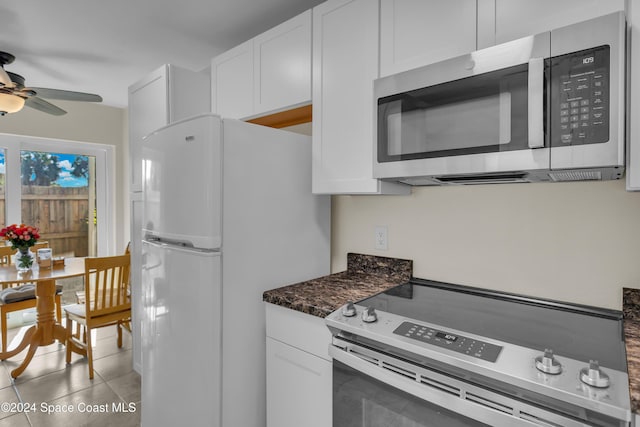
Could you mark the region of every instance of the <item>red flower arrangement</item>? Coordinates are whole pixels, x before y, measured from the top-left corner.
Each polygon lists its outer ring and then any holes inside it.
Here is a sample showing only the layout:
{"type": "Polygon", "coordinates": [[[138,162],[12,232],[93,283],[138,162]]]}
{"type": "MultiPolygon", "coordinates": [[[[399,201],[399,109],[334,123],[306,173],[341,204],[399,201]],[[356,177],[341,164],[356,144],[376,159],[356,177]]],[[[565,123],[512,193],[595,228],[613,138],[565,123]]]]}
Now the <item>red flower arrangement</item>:
{"type": "Polygon", "coordinates": [[[16,223],[0,230],[0,236],[11,243],[13,249],[24,250],[34,245],[40,237],[38,228],[33,226],[28,226],[24,224],[17,225],[16,223]]]}

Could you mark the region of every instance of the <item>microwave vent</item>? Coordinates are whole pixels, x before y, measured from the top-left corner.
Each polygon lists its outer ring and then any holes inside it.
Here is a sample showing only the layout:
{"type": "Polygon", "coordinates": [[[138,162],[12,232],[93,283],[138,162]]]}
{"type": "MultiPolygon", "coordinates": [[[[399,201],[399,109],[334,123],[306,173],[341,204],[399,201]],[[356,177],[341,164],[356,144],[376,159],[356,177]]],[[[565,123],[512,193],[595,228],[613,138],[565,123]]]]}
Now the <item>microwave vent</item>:
{"type": "Polygon", "coordinates": [[[580,181],[591,180],[602,180],[602,175],[601,171],[595,170],[574,170],[570,171],[559,171],[549,172],[549,176],[553,181],[558,182],[580,181]]]}
{"type": "Polygon", "coordinates": [[[504,173],[485,174],[473,175],[457,175],[436,177],[437,182],[444,184],[470,185],[504,183],[518,183],[529,182],[527,172],[508,172],[504,173]]]}

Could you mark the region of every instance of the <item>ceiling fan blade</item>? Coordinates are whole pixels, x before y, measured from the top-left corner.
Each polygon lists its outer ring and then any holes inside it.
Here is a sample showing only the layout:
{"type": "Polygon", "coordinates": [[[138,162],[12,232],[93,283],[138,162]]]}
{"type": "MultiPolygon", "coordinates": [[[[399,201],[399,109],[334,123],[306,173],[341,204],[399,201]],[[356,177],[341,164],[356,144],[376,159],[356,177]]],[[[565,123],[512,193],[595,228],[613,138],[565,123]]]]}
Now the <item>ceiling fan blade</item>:
{"type": "Polygon", "coordinates": [[[26,99],[25,105],[40,111],[50,114],[58,116],[66,114],[66,111],[38,97],[33,96],[26,99]]]}
{"type": "Polygon", "coordinates": [[[39,97],[50,99],[63,100],[73,101],[96,102],[102,102],[102,97],[98,95],[80,92],[77,92],[62,90],[45,88],[31,87],[27,89],[34,91],[39,97]]]}

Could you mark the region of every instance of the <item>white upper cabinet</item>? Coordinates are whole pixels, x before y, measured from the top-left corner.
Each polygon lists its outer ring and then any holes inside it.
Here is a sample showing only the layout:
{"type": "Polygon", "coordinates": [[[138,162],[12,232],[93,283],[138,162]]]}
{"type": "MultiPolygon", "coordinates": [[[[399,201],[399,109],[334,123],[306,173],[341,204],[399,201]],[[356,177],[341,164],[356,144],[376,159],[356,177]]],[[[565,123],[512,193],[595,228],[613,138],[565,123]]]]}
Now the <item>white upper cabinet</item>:
{"type": "Polygon", "coordinates": [[[616,11],[625,10],[625,0],[495,0],[495,43],[497,44],[572,24],[616,11]]]}
{"type": "Polygon", "coordinates": [[[258,114],[301,104],[308,104],[311,100],[311,9],[254,38],[254,114],[258,114]]]}
{"type": "Polygon", "coordinates": [[[253,40],[250,40],[216,57],[212,61],[211,69],[212,111],[225,117],[241,118],[253,115],[253,94],[254,90],[253,69],[253,40]]]}
{"type": "Polygon", "coordinates": [[[210,98],[209,77],[208,73],[196,72],[167,64],[157,69],[136,83],[129,87],[128,100],[130,157],[130,191],[142,191],[142,186],[140,142],[144,136],[157,129],[170,123],[192,115],[206,112],[210,110],[210,98]]]}
{"type": "Polygon", "coordinates": [[[477,14],[476,0],[381,0],[380,21],[380,75],[386,76],[470,52],[476,50],[477,14]]]}
{"type": "Polygon", "coordinates": [[[167,124],[168,120],[167,88],[167,68],[163,66],[152,73],[139,82],[129,87],[128,102],[129,124],[130,166],[130,191],[142,191],[141,141],[144,136],[154,130],[167,124]]]}
{"type": "Polygon", "coordinates": [[[226,52],[213,58],[211,68],[212,90],[212,111],[225,117],[244,119],[289,109],[311,103],[311,9],[226,52]]]}
{"type": "Polygon", "coordinates": [[[373,118],[374,110],[373,82],[378,76],[378,29],[379,5],[377,1],[365,0],[328,0],[313,9],[313,116],[312,133],[313,141],[312,164],[314,193],[335,194],[361,194],[408,193],[410,188],[373,179],[373,148],[375,139],[373,118]]]}

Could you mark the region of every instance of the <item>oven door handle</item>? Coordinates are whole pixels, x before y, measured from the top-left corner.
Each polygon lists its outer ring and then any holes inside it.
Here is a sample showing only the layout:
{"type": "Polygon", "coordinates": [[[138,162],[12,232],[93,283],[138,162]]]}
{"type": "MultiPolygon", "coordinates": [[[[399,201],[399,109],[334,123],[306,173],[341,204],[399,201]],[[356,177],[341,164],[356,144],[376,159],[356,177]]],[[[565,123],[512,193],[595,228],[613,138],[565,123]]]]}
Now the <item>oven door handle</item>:
{"type": "Polygon", "coordinates": [[[544,148],[544,58],[532,58],[529,60],[528,83],[528,144],[529,148],[544,148]]]}
{"type": "MultiPolygon", "coordinates": [[[[405,373],[398,374],[391,370],[382,367],[377,363],[383,363],[364,354],[360,357],[349,352],[350,344],[346,344],[343,349],[330,345],[329,354],[333,359],[369,377],[402,391],[413,395],[424,401],[481,422],[497,427],[529,427],[541,425],[540,418],[531,417],[524,413],[520,413],[520,417],[516,417],[511,414],[494,409],[486,405],[474,403],[474,401],[457,397],[453,390],[447,391],[440,390],[434,387],[419,382],[418,378],[412,379],[405,373]]],[[[566,427],[581,427],[586,424],[555,414],[555,422],[566,427]]]]}

